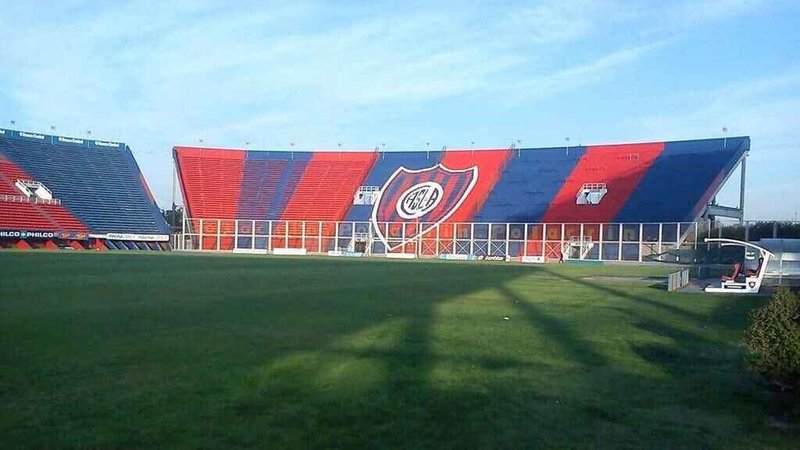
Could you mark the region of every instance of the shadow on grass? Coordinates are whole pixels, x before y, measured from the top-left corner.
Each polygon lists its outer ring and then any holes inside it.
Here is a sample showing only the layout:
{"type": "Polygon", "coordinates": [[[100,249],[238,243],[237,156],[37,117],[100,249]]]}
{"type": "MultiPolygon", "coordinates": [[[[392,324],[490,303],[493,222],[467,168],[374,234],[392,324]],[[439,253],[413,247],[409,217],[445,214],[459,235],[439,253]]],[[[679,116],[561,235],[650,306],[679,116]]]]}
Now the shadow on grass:
{"type": "MultiPolygon", "coordinates": [[[[181,260],[160,257],[138,269],[159,275],[144,287],[135,273],[114,273],[118,265],[89,262],[85,270],[108,277],[98,284],[84,283],[82,296],[114,285],[120,292],[118,299],[104,299],[117,309],[93,309],[96,303],[76,295],[73,309],[38,317],[33,311],[41,304],[11,303],[9,317],[29,317],[42,321],[36,329],[55,327],[63,334],[37,344],[73,352],[56,370],[34,357],[39,347],[20,350],[15,370],[0,375],[7,385],[21,386],[13,396],[4,389],[5,411],[15,411],[1,422],[5,442],[38,446],[167,447],[352,448],[687,447],[764,446],[764,439],[740,411],[751,411],[752,390],[746,379],[725,376],[731,365],[731,346],[695,331],[701,322],[724,328],[729,312],[716,323],[706,315],[648,298],[646,289],[622,290],[570,276],[568,272],[535,267],[369,261],[192,257],[181,260]],[[603,322],[575,318],[570,309],[554,314],[541,298],[572,283],[613,298],[596,310],[603,322]],[[604,327],[617,319],[621,324],[608,330],[637,336],[637,341],[615,346],[586,338],[595,322],[604,327]],[[533,275],[542,288],[535,293],[515,288],[515,280],[533,275]],[[502,321],[502,313],[512,306],[525,320],[502,321]],[[696,359],[694,353],[717,352],[720,359],[696,359]],[[75,343],[98,341],[103,346],[75,349],[75,343]],[[697,371],[683,370],[679,365],[698,360],[697,371]],[[58,371],[77,371],[77,376],[56,378],[58,371]],[[719,398],[739,395],[743,400],[728,404],[719,398]],[[163,298],[181,299],[164,304],[163,298]]],[[[34,333],[31,323],[21,320],[3,328],[4,335],[34,333]]],[[[17,292],[5,286],[0,292],[11,299],[17,292]]],[[[34,297],[52,295],[45,286],[34,297]]]]}

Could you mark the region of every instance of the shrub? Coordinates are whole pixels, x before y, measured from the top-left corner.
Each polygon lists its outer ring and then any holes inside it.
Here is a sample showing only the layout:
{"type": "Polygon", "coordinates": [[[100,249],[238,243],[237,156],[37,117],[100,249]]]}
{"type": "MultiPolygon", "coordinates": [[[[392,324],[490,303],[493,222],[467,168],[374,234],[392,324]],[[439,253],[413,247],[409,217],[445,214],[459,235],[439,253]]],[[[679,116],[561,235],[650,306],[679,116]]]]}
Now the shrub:
{"type": "Polygon", "coordinates": [[[747,360],[750,367],[755,371],[770,380],[789,388],[800,389],[800,296],[786,289],[780,289],[765,305],[751,312],[749,326],[745,333],[744,342],[747,352],[747,360]]]}

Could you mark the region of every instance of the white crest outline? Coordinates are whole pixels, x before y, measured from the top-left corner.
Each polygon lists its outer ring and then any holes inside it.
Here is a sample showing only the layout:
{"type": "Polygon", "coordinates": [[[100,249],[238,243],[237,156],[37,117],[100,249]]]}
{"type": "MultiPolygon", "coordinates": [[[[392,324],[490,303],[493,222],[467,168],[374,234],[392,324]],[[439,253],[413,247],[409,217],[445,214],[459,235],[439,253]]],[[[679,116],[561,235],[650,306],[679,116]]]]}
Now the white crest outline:
{"type": "MultiPolygon", "coordinates": [[[[460,207],[469,195],[477,182],[479,174],[477,165],[464,169],[449,169],[441,163],[437,163],[436,165],[426,168],[414,170],[401,166],[396,169],[383,185],[376,197],[371,216],[371,223],[378,237],[385,246],[390,251],[403,246],[413,241],[421,235],[423,235],[451,217],[460,207]],[[377,219],[377,213],[383,197],[384,190],[402,172],[413,174],[420,173],[432,170],[437,168],[453,174],[472,172],[473,174],[472,179],[462,195],[455,205],[437,221],[433,223],[425,222],[429,224],[429,227],[417,231],[415,235],[410,237],[406,237],[403,241],[393,246],[388,243],[388,237],[384,235],[380,225],[377,219]]],[[[396,222],[399,223],[415,223],[413,222],[396,222]]]]}

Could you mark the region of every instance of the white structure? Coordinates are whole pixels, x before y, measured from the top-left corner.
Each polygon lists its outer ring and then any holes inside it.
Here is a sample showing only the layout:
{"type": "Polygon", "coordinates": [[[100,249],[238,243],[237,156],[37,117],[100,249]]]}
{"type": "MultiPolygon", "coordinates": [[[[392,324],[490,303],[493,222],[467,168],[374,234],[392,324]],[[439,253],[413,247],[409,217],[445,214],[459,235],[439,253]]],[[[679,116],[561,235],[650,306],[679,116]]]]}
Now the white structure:
{"type": "Polygon", "coordinates": [[[308,254],[326,255],[330,252],[360,253],[366,256],[383,256],[400,253],[410,254],[420,258],[435,258],[441,255],[456,255],[482,257],[501,257],[505,260],[532,261],[582,260],[587,261],[648,261],[681,262],[702,244],[698,223],[476,223],[393,223],[225,219],[187,218],[183,220],[182,232],[176,235],[172,247],[177,250],[269,253],[288,248],[305,249],[308,254]]]}
{"type": "Polygon", "coordinates": [[[606,183],[584,183],[576,195],[576,204],[583,205],[598,205],[608,191],[606,183]]]}
{"type": "Polygon", "coordinates": [[[758,245],[740,240],[721,238],[704,238],[705,243],[719,243],[720,246],[737,246],[745,248],[745,259],[754,259],[758,254],[757,264],[756,268],[752,270],[746,270],[743,264],[737,263],[734,267],[732,274],[728,276],[723,276],[719,286],[714,286],[710,285],[705,288],[705,292],[716,293],[749,294],[754,294],[759,293],[770,257],[776,257],[772,252],[758,245]]]}

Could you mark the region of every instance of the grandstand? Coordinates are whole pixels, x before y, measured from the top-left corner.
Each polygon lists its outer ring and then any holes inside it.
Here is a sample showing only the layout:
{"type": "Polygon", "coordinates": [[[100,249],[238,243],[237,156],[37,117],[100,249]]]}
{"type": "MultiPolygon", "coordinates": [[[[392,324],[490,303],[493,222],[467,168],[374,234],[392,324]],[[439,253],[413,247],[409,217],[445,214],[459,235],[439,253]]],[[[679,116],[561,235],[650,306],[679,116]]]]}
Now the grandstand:
{"type": "MultiPolygon", "coordinates": [[[[174,147],[174,157],[186,208],[183,248],[214,250],[268,250],[297,248],[310,252],[349,251],[365,245],[367,253],[408,253],[436,255],[455,253],[515,256],[573,254],[578,258],[601,259],[615,255],[624,260],[623,242],[635,234],[638,241],[657,234],[659,254],[663,243],[674,245],[687,237],[692,224],[702,217],[725,216],[742,219],[743,199],[735,209],[715,205],[713,199],[738,165],[744,165],[750,142],[748,136],[721,139],[547,148],[460,149],[428,152],[328,151],[300,152],[174,147]],[[614,241],[616,246],[601,249],[603,239],[614,241]],[[559,243],[547,252],[549,239],[559,243]]],[[[643,259],[641,249],[635,259],[643,259]]]]}
{"type": "Polygon", "coordinates": [[[29,248],[33,247],[85,249],[119,249],[164,250],[169,249],[169,230],[128,146],[122,143],[57,136],[14,130],[0,129],[0,244],[5,247],[29,248]]]}

